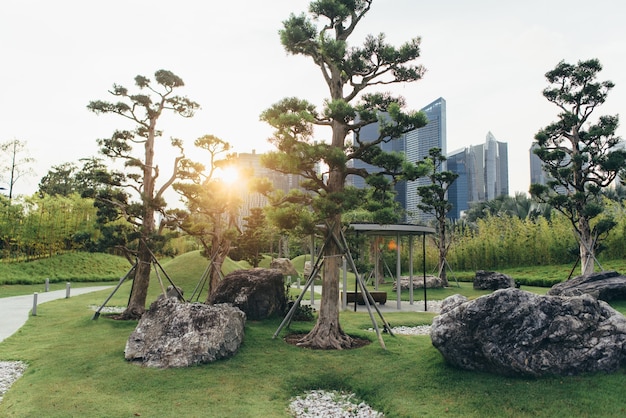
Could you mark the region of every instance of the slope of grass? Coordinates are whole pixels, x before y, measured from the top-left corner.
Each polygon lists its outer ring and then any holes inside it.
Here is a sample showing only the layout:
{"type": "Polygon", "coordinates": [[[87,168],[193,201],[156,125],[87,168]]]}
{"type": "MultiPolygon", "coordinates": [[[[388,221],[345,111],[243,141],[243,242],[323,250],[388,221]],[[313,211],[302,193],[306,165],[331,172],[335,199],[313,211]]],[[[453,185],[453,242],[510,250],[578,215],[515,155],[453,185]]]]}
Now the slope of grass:
{"type": "Polygon", "coordinates": [[[130,264],[125,258],[101,253],[72,252],[34,261],[10,263],[0,262],[0,285],[7,284],[24,284],[22,285],[44,283],[46,278],[49,278],[51,283],[66,282],[94,282],[118,280],[129,270],[130,264]]]}

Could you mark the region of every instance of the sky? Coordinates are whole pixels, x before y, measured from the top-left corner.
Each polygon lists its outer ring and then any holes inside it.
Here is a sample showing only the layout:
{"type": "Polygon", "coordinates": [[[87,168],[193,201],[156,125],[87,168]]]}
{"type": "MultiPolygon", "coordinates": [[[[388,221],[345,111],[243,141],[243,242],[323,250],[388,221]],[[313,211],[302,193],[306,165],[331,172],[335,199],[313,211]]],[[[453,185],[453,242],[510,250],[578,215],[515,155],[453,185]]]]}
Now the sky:
{"type": "MultiPolygon", "coordinates": [[[[97,2],[74,0],[3,0],[0,7],[0,78],[4,80],[0,95],[0,143],[16,139],[25,142],[35,174],[16,183],[14,194],[30,194],[36,191],[39,180],[53,166],[98,155],[97,138],[110,137],[114,130],[128,128],[127,122],[115,115],[95,115],[86,109],[90,100],[114,100],[108,92],[115,82],[132,90],[136,74],[151,78],[158,69],[170,70],[182,78],[186,85],[178,92],[201,104],[201,108],[192,119],[166,117],[160,122],[166,138],[181,138],[190,150],[195,139],[211,133],[232,144],[233,152],[263,152],[274,149],[267,141],[273,130],[258,119],[261,112],[284,97],[297,96],[321,107],[329,92],[318,68],[308,58],[286,54],[277,35],[282,23],[291,13],[300,14],[308,9],[308,0],[235,1],[159,0],[112,0],[97,2]]],[[[616,85],[597,114],[621,114],[626,104],[626,3],[619,0],[528,0],[521,2],[494,0],[376,0],[350,40],[350,45],[359,45],[367,34],[385,33],[387,41],[396,47],[415,37],[421,37],[421,57],[417,62],[428,70],[421,81],[387,86],[385,90],[405,97],[408,109],[420,109],[441,96],[447,101],[447,152],[483,143],[488,132],[509,145],[509,194],[529,191],[529,149],[536,131],[557,119],[558,109],[541,95],[548,85],[544,75],[562,60],[571,63],[598,57],[604,68],[598,79],[613,81],[616,85]]],[[[328,131],[316,131],[319,141],[331,137],[328,131]]],[[[163,157],[171,157],[171,151],[161,151],[163,157]]],[[[617,134],[625,137],[623,123],[617,134]]],[[[166,158],[160,164],[169,168],[166,158]]]]}

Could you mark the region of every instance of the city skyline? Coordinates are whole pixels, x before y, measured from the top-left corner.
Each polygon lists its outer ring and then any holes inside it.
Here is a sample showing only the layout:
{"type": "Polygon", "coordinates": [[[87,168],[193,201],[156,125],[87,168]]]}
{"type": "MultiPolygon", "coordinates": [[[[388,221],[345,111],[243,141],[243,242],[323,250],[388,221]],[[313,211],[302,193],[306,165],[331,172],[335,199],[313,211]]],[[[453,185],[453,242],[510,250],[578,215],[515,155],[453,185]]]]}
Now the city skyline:
{"type": "MultiPolygon", "coordinates": [[[[162,121],[165,143],[169,137],[182,138],[193,157],[192,142],[199,137],[211,133],[231,143],[234,152],[264,152],[273,149],[267,141],[273,130],[259,120],[259,113],[284,97],[297,96],[321,107],[328,92],[317,67],[305,58],[286,54],[279,42],[278,31],[289,14],[305,12],[309,0],[282,0],[245,4],[245,12],[239,5],[182,0],[174,5],[160,0],[124,2],[87,3],[74,0],[44,1],[7,1],[0,17],[0,52],[5,63],[0,72],[6,83],[0,103],[0,143],[16,139],[27,142],[31,156],[37,160],[35,177],[17,183],[17,194],[31,194],[51,166],[97,155],[97,138],[109,137],[115,129],[128,128],[128,123],[111,115],[97,116],[85,110],[89,100],[113,100],[107,92],[115,82],[132,89],[136,74],[152,77],[155,71],[162,68],[173,71],[186,82],[180,93],[200,103],[202,108],[193,119],[182,120],[169,116],[162,121]]],[[[418,109],[435,97],[446,97],[448,151],[480,142],[487,131],[509,143],[510,163],[510,193],[527,192],[530,181],[528,150],[537,131],[557,118],[558,109],[540,95],[547,83],[543,75],[562,60],[573,62],[598,57],[604,68],[599,77],[617,84],[596,114],[618,114],[626,105],[626,28],[621,21],[626,5],[605,0],[594,2],[555,0],[548,3],[535,0],[513,4],[489,0],[418,3],[410,0],[376,0],[349,43],[358,46],[366,34],[386,33],[388,42],[397,46],[419,35],[423,51],[417,62],[428,69],[422,81],[384,88],[405,97],[408,109],[418,109]]],[[[319,131],[318,140],[326,140],[329,132],[319,131]]],[[[170,161],[161,160],[161,167],[170,167],[170,161]]]]}
{"type": "Polygon", "coordinates": [[[492,200],[500,196],[509,194],[508,169],[509,164],[508,155],[508,142],[498,141],[492,133],[488,132],[483,143],[471,145],[462,149],[450,152],[447,156],[447,165],[446,169],[459,175],[448,191],[447,199],[453,206],[447,217],[453,219],[461,219],[463,213],[469,209],[473,203],[492,200]]]}

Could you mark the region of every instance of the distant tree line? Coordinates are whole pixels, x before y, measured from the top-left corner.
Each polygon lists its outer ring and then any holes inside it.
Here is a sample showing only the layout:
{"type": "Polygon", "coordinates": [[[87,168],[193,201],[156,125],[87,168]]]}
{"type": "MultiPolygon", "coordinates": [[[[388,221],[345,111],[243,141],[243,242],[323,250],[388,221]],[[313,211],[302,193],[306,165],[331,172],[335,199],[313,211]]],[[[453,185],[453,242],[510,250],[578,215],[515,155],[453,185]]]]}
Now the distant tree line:
{"type": "MultiPolygon", "coordinates": [[[[473,271],[481,269],[497,269],[539,265],[570,265],[574,267],[579,259],[579,245],[568,218],[559,212],[553,210],[522,193],[515,196],[501,196],[495,199],[474,204],[462,220],[447,223],[453,237],[447,256],[447,261],[453,271],[473,271]]],[[[609,222],[613,226],[598,237],[597,257],[600,263],[626,257],[626,190],[623,186],[607,189],[602,198],[603,214],[592,222],[592,226],[609,222]]],[[[426,251],[426,264],[428,274],[436,274],[438,263],[438,249],[435,242],[428,239],[426,251]]],[[[401,264],[404,273],[409,270],[407,245],[402,245],[401,264]]],[[[414,271],[421,271],[423,260],[421,251],[416,250],[413,257],[414,263],[414,271]]],[[[396,251],[384,251],[383,256],[390,267],[395,265],[396,251]]]]}
{"type": "Polygon", "coordinates": [[[12,203],[6,196],[0,196],[0,259],[7,261],[17,261],[30,260],[55,255],[65,251],[84,250],[91,250],[93,239],[98,234],[95,222],[96,212],[91,199],[85,199],[76,194],[65,196],[35,195],[24,199],[19,203],[12,203]]]}

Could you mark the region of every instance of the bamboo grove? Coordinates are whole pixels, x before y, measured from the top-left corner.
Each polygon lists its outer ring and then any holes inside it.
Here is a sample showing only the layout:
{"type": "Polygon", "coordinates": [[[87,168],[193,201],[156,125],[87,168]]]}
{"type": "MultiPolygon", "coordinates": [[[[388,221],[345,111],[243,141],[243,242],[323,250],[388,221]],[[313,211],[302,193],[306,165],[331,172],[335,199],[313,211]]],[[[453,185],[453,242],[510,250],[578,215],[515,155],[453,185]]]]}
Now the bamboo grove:
{"type": "MultiPolygon", "coordinates": [[[[490,214],[471,222],[461,221],[449,225],[453,238],[447,260],[454,271],[469,271],[539,265],[572,264],[576,261],[577,243],[569,222],[561,215],[553,211],[549,218],[542,216],[522,218],[511,214],[490,214]]],[[[5,262],[31,260],[50,256],[69,251],[94,251],[93,244],[101,233],[101,227],[97,223],[96,210],[91,199],[82,198],[76,194],[67,196],[34,194],[17,202],[0,197],[0,259],[5,262]]],[[[616,224],[602,241],[599,259],[610,260],[626,257],[626,209],[623,203],[615,200],[605,199],[605,213],[613,219],[616,224]]],[[[437,246],[427,239],[426,264],[429,271],[436,269],[438,259],[437,246]]],[[[402,245],[401,262],[403,271],[408,271],[408,245],[402,245]]],[[[395,265],[395,251],[385,251],[384,256],[390,266],[395,265]]],[[[422,265],[422,252],[416,250],[413,257],[416,270],[422,265]]],[[[297,255],[297,239],[293,239],[292,255],[297,255]]],[[[310,239],[302,236],[303,241],[310,239]]]]}
{"type": "Polygon", "coordinates": [[[91,241],[97,233],[96,216],[96,210],[93,205],[93,200],[82,198],[76,194],[68,196],[41,196],[37,194],[17,201],[11,201],[3,196],[0,199],[0,258],[4,261],[27,261],[47,257],[68,251],[87,250],[91,241]]]}
{"type": "MultiPolygon", "coordinates": [[[[447,260],[452,270],[461,271],[491,270],[527,266],[567,264],[573,265],[577,258],[578,244],[570,223],[564,216],[553,211],[549,219],[543,216],[522,218],[508,214],[490,214],[471,223],[462,221],[449,225],[453,236],[447,260]]],[[[616,224],[603,239],[599,256],[599,260],[612,260],[626,257],[626,210],[623,203],[605,199],[606,215],[611,217],[616,224]]],[[[429,272],[435,273],[438,260],[438,252],[435,244],[427,240],[426,255],[426,265],[429,272]]],[[[401,265],[403,271],[408,271],[408,245],[403,245],[401,265]]],[[[415,251],[413,256],[415,272],[421,268],[423,260],[421,251],[415,251]]],[[[388,251],[384,255],[389,265],[395,265],[395,251],[388,251]]]]}

